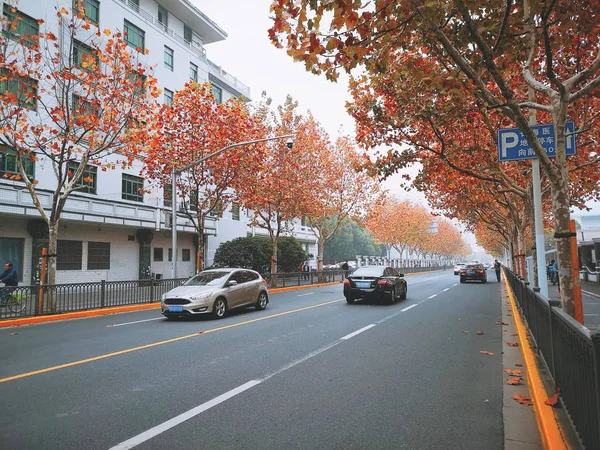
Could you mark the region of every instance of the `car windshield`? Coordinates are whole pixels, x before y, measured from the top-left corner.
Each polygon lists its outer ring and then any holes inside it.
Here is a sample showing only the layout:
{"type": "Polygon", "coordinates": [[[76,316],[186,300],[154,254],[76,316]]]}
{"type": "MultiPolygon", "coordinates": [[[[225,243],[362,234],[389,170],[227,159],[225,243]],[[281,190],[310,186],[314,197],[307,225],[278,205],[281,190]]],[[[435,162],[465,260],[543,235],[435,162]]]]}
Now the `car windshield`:
{"type": "Polygon", "coordinates": [[[382,276],[384,269],[383,267],[362,267],[364,268],[359,268],[353,272],[352,276],[355,277],[378,277],[382,276]]]}
{"type": "Polygon", "coordinates": [[[205,272],[202,272],[194,276],[184,283],[184,285],[189,286],[215,286],[223,284],[231,272],[219,271],[209,271],[205,272]]]}

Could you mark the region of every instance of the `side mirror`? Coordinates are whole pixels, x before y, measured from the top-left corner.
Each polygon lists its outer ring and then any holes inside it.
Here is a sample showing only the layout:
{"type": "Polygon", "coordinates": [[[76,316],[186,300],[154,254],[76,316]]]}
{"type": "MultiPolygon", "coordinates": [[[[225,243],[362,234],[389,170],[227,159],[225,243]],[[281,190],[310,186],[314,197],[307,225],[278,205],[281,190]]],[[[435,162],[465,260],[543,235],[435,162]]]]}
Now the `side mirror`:
{"type": "Polygon", "coordinates": [[[228,287],[232,287],[237,285],[238,284],[237,281],[233,280],[230,280],[227,284],[228,287]]]}

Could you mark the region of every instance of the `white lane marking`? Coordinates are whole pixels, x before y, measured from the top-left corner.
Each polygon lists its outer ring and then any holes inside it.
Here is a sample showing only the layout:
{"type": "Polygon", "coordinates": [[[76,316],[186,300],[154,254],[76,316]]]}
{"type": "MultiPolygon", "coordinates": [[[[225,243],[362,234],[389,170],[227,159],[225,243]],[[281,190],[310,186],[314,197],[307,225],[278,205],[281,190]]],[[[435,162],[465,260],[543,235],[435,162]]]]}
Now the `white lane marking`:
{"type": "Polygon", "coordinates": [[[445,290],[444,288],[442,292],[445,292],[449,290],[451,288],[446,288],[445,290]]]}
{"type": "Polygon", "coordinates": [[[341,338],[341,340],[347,340],[367,330],[376,326],[375,324],[371,324],[369,325],[364,327],[360,329],[341,338]]]}
{"type": "Polygon", "coordinates": [[[157,317],[159,318],[154,318],[136,321],[123,323],[110,325],[107,325],[107,327],[116,327],[121,326],[134,324],[151,321],[158,320],[164,320],[164,317],[157,317]]]}
{"type": "Polygon", "coordinates": [[[439,294],[434,294],[430,296],[429,295],[428,299],[431,299],[437,296],[439,294]]]}
{"type": "Polygon", "coordinates": [[[302,297],[303,296],[313,295],[316,293],[312,292],[310,293],[300,294],[296,296],[302,297]]]}
{"type": "Polygon", "coordinates": [[[599,316],[600,314],[584,314],[584,316],[599,316]]]}
{"type": "Polygon", "coordinates": [[[231,398],[261,383],[261,380],[252,380],[213,399],[187,411],[134,437],[114,446],[109,450],[124,450],[133,448],[174,427],[231,398]]]}
{"type": "Polygon", "coordinates": [[[456,286],[460,283],[456,283],[452,285],[452,287],[456,286]]]}
{"type": "Polygon", "coordinates": [[[404,312],[409,310],[417,306],[417,304],[414,304],[401,310],[401,312],[404,312]]]}

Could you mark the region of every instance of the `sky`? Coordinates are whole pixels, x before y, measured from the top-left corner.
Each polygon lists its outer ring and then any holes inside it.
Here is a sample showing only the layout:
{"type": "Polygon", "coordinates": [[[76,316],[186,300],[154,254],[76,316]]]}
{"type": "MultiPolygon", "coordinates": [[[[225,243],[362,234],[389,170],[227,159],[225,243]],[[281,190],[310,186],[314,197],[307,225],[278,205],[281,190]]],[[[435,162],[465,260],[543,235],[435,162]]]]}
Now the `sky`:
{"type": "MultiPolygon", "coordinates": [[[[323,76],[314,75],[306,71],[303,64],[294,62],[286,53],[284,49],[278,49],[270,43],[267,32],[272,23],[269,17],[270,0],[189,0],[229,34],[226,40],[205,46],[208,58],[250,87],[253,100],[259,100],[263,90],[272,98],[275,105],[282,104],[288,94],[298,101],[300,111],[310,110],[333,138],[341,134],[354,134],[354,121],[346,112],[345,105],[351,98],[347,91],[347,77],[341,77],[337,83],[330,82],[323,76]]],[[[424,195],[415,191],[406,192],[398,187],[402,178],[398,175],[390,178],[384,182],[384,186],[399,198],[412,200],[427,205],[424,195]]],[[[573,211],[574,216],[585,214],[600,214],[600,203],[593,203],[593,212],[573,211]]],[[[468,243],[474,244],[474,237],[465,232],[465,238],[468,243]]],[[[414,168],[407,171],[412,176],[416,175],[418,169],[414,168]]]]}

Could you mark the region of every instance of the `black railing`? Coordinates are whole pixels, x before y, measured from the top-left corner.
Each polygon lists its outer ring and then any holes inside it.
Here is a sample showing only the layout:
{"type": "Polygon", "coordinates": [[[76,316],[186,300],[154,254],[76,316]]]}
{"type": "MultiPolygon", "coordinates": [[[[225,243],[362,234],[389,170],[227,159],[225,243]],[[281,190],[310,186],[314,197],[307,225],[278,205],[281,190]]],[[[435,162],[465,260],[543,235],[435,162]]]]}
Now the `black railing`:
{"type": "Polygon", "coordinates": [[[549,301],[529,288],[517,275],[505,269],[505,273],[537,347],[552,376],[556,388],[560,388],[560,398],[584,446],[589,449],[600,449],[600,332],[592,332],[560,309],[558,301],[549,301]]]}

